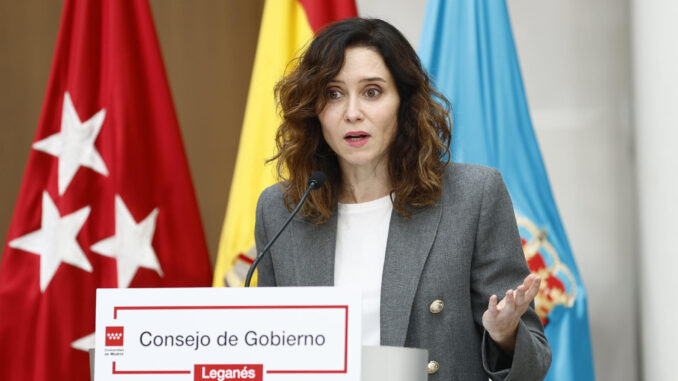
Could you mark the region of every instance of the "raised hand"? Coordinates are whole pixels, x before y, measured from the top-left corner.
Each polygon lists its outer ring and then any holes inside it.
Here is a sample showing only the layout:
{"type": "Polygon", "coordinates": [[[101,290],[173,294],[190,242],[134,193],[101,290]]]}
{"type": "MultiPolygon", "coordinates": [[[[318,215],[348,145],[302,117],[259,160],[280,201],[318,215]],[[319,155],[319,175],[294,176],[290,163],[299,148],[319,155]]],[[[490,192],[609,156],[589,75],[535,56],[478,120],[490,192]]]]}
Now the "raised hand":
{"type": "Polygon", "coordinates": [[[523,284],[518,286],[516,290],[507,290],[505,296],[499,303],[496,295],[492,295],[489,300],[488,309],[483,313],[482,320],[483,325],[490,336],[507,354],[512,355],[515,348],[515,342],[518,325],[521,317],[537,294],[540,286],[541,278],[533,274],[529,274],[524,280],[523,284]]]}

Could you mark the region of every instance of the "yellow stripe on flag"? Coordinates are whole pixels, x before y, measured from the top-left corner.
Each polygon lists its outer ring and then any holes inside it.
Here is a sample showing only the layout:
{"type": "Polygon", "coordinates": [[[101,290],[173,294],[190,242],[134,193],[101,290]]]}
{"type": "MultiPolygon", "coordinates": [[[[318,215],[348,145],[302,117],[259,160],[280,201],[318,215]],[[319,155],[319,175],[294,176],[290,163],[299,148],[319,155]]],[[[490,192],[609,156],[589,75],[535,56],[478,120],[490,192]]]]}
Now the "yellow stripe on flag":
{"type": "Polygon", "coordinates": [[[274,163],[266,165],[264,161],[275,154],[275,133],[280,123],[280,119],[276,110],[273,89],[276,83],[281,79],[287,65],[313,37],[313,33],[304,10],[298,0],[266,0],[264,8],[255,59],[234,173],[224,223],[220,240],[213,282],[214,287],[224,286],[225,278],[229,286],[241,286],[249,264],[244,256],[253,259],[256,254],[254,247],[254,231],[256,203],[260,192],[275,181],[274,163]]]}

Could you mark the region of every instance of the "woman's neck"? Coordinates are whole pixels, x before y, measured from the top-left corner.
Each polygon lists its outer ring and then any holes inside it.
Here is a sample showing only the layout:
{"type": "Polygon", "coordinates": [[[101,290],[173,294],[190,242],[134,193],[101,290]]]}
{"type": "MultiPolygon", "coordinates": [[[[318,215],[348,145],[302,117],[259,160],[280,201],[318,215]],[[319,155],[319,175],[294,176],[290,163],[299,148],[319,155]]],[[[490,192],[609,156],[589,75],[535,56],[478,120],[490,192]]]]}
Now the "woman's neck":
{"type": "Polygon", "coordinates": [[[342,187],[339,197],[339,202],[347,204],[369,202],[386,196],[391,193],[392,187],[388,171],[385,165],[378,165],[373,167],[356,167],[342,166],[342,187]]]}

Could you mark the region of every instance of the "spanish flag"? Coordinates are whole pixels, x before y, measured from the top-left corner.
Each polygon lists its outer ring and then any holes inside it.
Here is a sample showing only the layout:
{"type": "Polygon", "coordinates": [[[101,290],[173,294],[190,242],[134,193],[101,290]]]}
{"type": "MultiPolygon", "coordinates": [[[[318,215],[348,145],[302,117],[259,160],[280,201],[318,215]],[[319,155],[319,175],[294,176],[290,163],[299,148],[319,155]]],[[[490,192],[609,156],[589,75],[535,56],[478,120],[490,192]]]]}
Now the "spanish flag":
{"type": "Polygon", "coordinates": [[[257,48],[231,189],[219,246],[213,282],[214,286],[238,286],[243,283],[248,267],[256,256],[254,241],[255,208],[259,193],[275,182],[275,169],[273,164],[265,165],[265,161],[275,154],[275,133],[280,121],[274,98],[273,88],[282,77],[289,62],[300,54],[316,32],[326,24],[345,18],[358,16],[354,0],[266,0],[264,7],[257,48]]]}

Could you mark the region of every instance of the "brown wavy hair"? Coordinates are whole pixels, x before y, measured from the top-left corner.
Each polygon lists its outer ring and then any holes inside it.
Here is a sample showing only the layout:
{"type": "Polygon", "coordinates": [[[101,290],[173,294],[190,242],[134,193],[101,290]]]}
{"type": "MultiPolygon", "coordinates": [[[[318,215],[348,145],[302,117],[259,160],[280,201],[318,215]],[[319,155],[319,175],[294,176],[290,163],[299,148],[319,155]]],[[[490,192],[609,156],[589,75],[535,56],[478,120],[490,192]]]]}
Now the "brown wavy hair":
{"type": "Polygon", "coordinates": [[[277,160],[277,173],[283,188],[285,206],[290,210],[299,202],[307,187],[308,178],[316,171],[323,171],[327,176],[327,181],[319,190],[312,192],[300,213],[315,223],[327,222],[336,207],[342,184],[342,176],[337,157],[327,144],[322,134],[318,114],[326,104],[326,87],[340,71],[344,62],[345,50],[350,47],[367,47],[379,53],[394,79],[400,99],[397,120],[397,131],[388,153],[388,169],[392,186],[392,200],[394,208],[405,217],[410,217],[413,208],[434,205],[442,193],[442,177],[450,156],[451,122],[449,101],[433,87],[416,53],[404,36],[393,26],[379,19],[352,18],[333,23],[322,29],[302,55],[289,64],[287,75],[275,86],[275,94],[282,120],[276,135],[277,154],[268,161],[277,160]]]}

